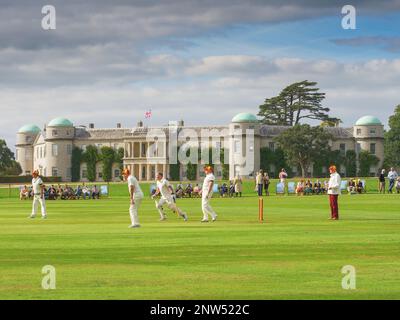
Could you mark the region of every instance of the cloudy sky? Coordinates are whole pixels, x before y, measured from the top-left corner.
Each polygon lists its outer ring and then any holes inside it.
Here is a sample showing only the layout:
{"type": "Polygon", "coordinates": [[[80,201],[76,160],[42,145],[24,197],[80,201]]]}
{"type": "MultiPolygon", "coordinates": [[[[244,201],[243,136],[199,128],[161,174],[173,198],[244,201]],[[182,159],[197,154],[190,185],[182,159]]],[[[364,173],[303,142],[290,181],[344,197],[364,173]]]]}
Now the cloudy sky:
{"type": "Polygon", "coordinates": [[[184,119],[187,124],[227,124],[236,113],[245,111],[256,113],[265,98],[276,95],[285,86],[296,81],[306,80],[318,81],[320,88],[328,95],[324,105],[331,108],[333,116],[341,118],[346,126],[351,126],[358,117],[367,114],[378,116],[384,123],[400,101],[400,0],[376,1],[351,1],[357,10],[357,30],[344,30],[341,26],[343,1],[299,0],[294,1],[272,0],[156,0],[74,1],[0,0],[0,137],[5,138],[10,146],[15,144],[15,132],[24,124],[33,123],[41,127],[52,118],[60,116],[67,117],[77,125],[93,122],[98,127],[114,127],[118,121],[128,127],[143,119],[145,111],[151,108],[154,114],[148,125],[162,125],[171,120],[184,119]],[[55,5],[58,29],[45,32],[41,26],[43,4],[55,5]]]}

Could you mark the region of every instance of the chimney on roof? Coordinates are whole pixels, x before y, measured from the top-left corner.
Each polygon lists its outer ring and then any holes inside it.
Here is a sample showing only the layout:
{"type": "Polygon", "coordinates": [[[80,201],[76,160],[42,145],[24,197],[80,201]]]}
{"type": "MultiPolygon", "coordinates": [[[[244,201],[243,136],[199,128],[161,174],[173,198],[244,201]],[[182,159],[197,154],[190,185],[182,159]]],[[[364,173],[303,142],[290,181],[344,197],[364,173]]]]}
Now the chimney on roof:
{"type": "Polygon", "coordinates": [[[184,125],[184,120],[180,120],[178,123],[178,125],[179,127],[183,127],[184,125]]]}
{"type": "Polygon", "coordinates": [[[121,123],[117,123],[117,127],[118,129],[122,128],[122,127],[121,123]]]}
{"type": "Polygon", "coordinates": [[[140,121],[137,123],[137,127],[143,127],[143,123],[144,122],[140,121]]]}
{"type": "Polygon", "coordinates": [[[95,127],[94,123],[90,123],[89,125],[89,129],[94,129],[95,127]]]}

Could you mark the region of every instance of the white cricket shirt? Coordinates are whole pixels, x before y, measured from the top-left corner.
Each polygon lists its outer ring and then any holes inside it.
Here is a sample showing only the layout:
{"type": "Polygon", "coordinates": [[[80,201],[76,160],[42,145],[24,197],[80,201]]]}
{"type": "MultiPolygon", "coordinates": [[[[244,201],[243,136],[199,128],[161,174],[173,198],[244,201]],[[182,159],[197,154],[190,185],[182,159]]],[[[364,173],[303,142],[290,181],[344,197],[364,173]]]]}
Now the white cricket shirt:
{"type": "Polygon", "coordinates": [[[171,193],[169,188],[170,184],[169,181],[164,178],[162,180],[158,181],[157,182],[157,188],[158,188],[160,192],[162,197],[167,199],[171,197],[171,193]]]}
{"type": "Polygon", "coordinates": [[[144,197],[144,195],[137,180],[133,175],[129,176],[127,180],[128,184],[129,192],[132,186],[134,186],[135,192],[135,197],[142,198],[144,197]]]}
{"type": "Polygon", "coordinates": [[[41,193],[41,187],[43,184],[43,182],[41,178],[39,177],[32,179],[32,185],[33,193],[36,195],[40,195],[41,193]]]}
{"type": "Polygon", "coordinates": [[[207,174],[205,178],[203,183],[202,192],[203,196],[212,195],[213,191],[212,188],[210,194],[208,194],[209,187],[209,183],[212,181],[215,181],[215,176],[211,173],[209,174],[207,174]]]}

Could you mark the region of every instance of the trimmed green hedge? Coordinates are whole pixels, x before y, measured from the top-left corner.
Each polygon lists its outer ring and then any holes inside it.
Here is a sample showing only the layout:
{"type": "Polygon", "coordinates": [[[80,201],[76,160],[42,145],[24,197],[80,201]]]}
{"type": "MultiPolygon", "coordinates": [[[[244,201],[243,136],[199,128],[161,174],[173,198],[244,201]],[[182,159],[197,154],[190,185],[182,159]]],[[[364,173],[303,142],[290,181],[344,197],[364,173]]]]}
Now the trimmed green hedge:
{"type": "MultiPolygon", "coordinates": [[[[26,176],[0,176],[0,183],[10,184],[23,183],[31,183],[32,180],[32,176],[28,175],[26,176]]],[[[48,183],[61,183],[62,181],[61,177],[42,177],[43,182],[48,183]]]]}

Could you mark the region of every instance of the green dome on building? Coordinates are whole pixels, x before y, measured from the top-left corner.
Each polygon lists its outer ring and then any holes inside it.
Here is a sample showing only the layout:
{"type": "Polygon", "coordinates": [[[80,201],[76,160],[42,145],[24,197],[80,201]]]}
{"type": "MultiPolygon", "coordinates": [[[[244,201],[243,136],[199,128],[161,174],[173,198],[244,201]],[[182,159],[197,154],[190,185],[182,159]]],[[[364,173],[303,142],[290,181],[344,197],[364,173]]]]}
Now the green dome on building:
{"type": "Polygon", "coordinates": [[[378,125],[382,125],[381,121],[376,117],[368,115],[366,116],[364,116],[357,120],[356,125],[359,126],[369,126],[378,125]]]}
{"type": "Polygon", "coordinates": [[[258,122],[258,120],[256,116],[250,113],[239,113],[233,118],[231,122],[236,123],[241,123],[254,122],[258,122]]]}
{"type": "Polygon", "coordinates": [[[47,125],[50,127],[73,127],[73,123],[72,122],[65,118],[55,118],[47,125]]]}
{"type": "Polygon", "coordinates": [[[38,126],[30,124],[24,126],[19,129],[18,133],[25,133],[36,134],[40,133],[41,129],[38,126]]]}

